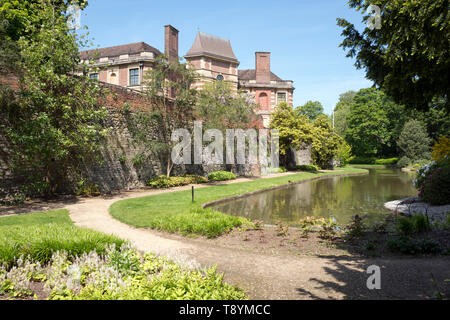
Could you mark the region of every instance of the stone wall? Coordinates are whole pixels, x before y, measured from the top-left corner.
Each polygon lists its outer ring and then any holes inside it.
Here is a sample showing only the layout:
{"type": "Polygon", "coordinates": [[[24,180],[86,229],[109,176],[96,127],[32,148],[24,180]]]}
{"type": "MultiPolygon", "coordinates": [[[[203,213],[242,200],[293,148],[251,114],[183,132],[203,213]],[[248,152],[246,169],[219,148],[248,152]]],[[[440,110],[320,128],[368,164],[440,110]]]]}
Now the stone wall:
{"type": "MultiPolygon", "coordinates": [[[[146,103],[140,94],[132,90],[104,83],[100,84],[114,93],[101,102],[107,106],[108,114],[103,126],[110,129],[108,137],[101,144],[100,148],[101,162],[87,165],[82,168],[82,176],[89,185],[97,185],[101,192],[108,193],[117,190],[126,190],[143,187],[148,180],[166,172],[166,165],[158,153],[153,153],[135,140],[130,126],[133,113],[146,103]]],[[[0,134],[0,198],[20,192],[21,187],[27,183],[27,174],[18,175],[13,173],[11,169],[11,155],[8,151],[8,142],[4,136],[0,134]]],[[[174,166],[172,175],[195,174],[206,176],[212,172],[222,170],[232,171],[238,175],[255,175],[259,173],[256,169],[245,165],[236,166],[222,165],[209,166],[205,165],[174,166]]],[[[65,191],[73,190],[77,181],[63,181],[59,184],[65,186],[65,191]]],[[[148,128],[149,137],[155,140],[158,136],[158,127],[148,128]]]]}
{"type": "Polygon", "coordinates": [[[313,147],[310,145],[304,145],[303,148],[302,148],[298,150],[290,149],[287,156],[287,169],[291,170],[296,168],[296,166],[301,165],[309,165],[313,164],[312,157],[311,148],[313,147]]]}

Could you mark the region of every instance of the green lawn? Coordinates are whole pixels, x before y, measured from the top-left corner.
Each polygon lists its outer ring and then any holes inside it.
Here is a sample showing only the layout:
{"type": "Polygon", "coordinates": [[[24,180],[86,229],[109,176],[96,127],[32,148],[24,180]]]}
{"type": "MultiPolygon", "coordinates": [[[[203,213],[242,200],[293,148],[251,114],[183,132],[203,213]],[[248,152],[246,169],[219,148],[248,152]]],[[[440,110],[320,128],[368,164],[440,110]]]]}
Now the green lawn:
{"type": "Polygon", "coordinates": [[[139,198],[124,200],[114,203],[110,208],[110,215],[122,222],[140,228],[150,228],[174,233],[179,232],[185,235],[204,235],[208,237],[215,237],[245,223],[249,223],[246,219],[232,216],[206,209],[201,209],[202,205],[208,202],[275,186],[287,184],[291,181],[294,182],[327,175],[346,174],[354,174],[367,172],[367,170],[354,168],[346,168],[339,171],[314,173],[302,172],[297,174],[232,184],[205,187],[195,190],[195,203],[191,199],[191,190],[173,192],[139,198]]]}
{"type": "Polygon", "coordinates": [[[8,266],[12,264],[22,255],[27,256],[34,260],[44,263],[49,261],[55,252],[64,250],[68,252],[69,256],[75,256],[95,250],[100,254],[104,252],[107,246],[113,243],[120,247],[124,241],[115,237],[103,234],[92,230],[76,227],[70,219],[69,214],[67,210],[56,210],[54,211],[33,213],[6,217],[0,217],[0,265],[5,262],[8,266]]]}

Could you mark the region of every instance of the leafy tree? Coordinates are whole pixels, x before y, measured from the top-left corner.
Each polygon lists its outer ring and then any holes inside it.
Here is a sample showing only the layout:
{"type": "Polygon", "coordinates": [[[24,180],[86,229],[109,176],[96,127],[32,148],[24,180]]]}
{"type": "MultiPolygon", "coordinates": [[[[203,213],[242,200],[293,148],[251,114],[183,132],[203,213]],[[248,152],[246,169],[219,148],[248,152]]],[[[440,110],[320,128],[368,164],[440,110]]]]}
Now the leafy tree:
{"type": "Polygon", "coordinates": [[[334,133],[328,117],[325,115],[319,115],[312,124],[313,128],[312,158],[313,158],[315,164],[321,168],[327,169],[329,168],[333,168],[332,160],[334,159],[337,154],[339,149],[339,145],[343,144],[343,139],[334,133]]]}
{"type": "Polygon", "coordinates": [[[403,154],[413,162],[418,160],[429,159],[430,157],[430,148],[431,140],[428,136],[427,132],[423,125],[417,120],[411,120],[406,122],[404,127],[399,137],[398,142],[398,147],[402,150],[403,154]]]}
{"type": "Polygon", "coordinates": [[[346,141],[339,136],[341,138],[338,147],[336,155],[336,159],[339,163],[339,166],[343,167],[348,164],[351,158],[352,154],[352,150],[350,146],[346,143],[346,141]]]}
{"type": "Polygon", "coordinates": [[[308,119],[305,115],[297,116],[292,106],[286,103],[280,103],[271,115],[272,120],[270,124],[270,129],[279,129],[279,143],[281,162],[286,165],[288,153],[290,149],[301,149],[306,144],[312,144],[313,128],[308,119]]]}
{"type": "Polygon", "coordinates": [[[88,0],[22,0],[18,1],[6,0],[0,0],[0,15],[6,19],[7,23],[2,23],[5,27],[7,37],[11,40],[17,41],[22,37],[30,38],[34,36],[33,33],[35,30],[27,28],[30,24],[39,25],[45,21],[40,14],[39,11],[42,5],[48,5],[55,9],[55,13],[59,15],[65,15],[69,6],[74,5],[78,6],[81,10],[86,8],[88,4],[88,0]]]}
{"type": "Polygon", "coordinates": [[[285,103],[281,103],[272,114],[271,129],[279,129],[279,134],[280,154],[282,158],[282,163],[286,164],[287,160],[287,156],[290,149],[298,150],[308,145],[312,145],[312,156],[315,164],[323,168],[329,168],[334,157],[336,156],[339,144],[344,140],[334,133],[328,117],[324,114],[320,115],[312,122],[304,115],[297,116],[291,105],[285,103]]]}
{"type": "Polygon", "coordinates": [[[322,105],[319,101],[308,101],[305,105],[301,106],[296,109],[296,112],[298,116],[303,115],[307,116],[311,121],[315,120],[319,115],[324,114],[324,109],[322,105]]]}
{"type": "MultiPolygon", "coordinates": [[[[449,106],[448,98],[450,85],[449,83],[450,57],[449,51],[450,29],[449,0],[426,0],[422,1],[406,0],[349,0],[349,7],[362,12],[367,10],[370,5],[377,5],[381,10],[381,29],[367,27],[361,32],[357,30],[354,25],[343,19],[337,19],[337,24],[344,29],[342,34],[345,38],[340,47],[348,50],[347,56],[356,59],[355,67],[365,69],[367,78],[372,80],[398,103],[410,108],[427,110],[435,97],[445,98],[447,110],[449,106]]],[[[367,22],[371,17],[367,13],[362,19],[367,22]]]]}
{"type": "Polygon", "coordinates": [[[216,82],[207,83],[198,94],[198,99],[194,109],[195,118],[204,120],[203,126],[206,130],[212,128],[222,130],[234,128],[240,128],[245,129],[251,126],[256,121],[255,105],[247,95],[239,91],[234,93],[230,84],[223,81],[214,81],[216,82]]]}
{"type": "Polygon", "coordinates": [[[428,111],[409,110],[408,117],[418,120],[424,124],[425,124],[429,135],[434,141],[437,141],[439,137],[444,135],[448,135],[450,131],[450,110],[445,108],[445,99],[441,98],[435,98],[432,102],[430,107],[428,111]]]}
{"type": "Polygon", "coordinates": [[[9,73],[9,72],[13,71],[16,64],[19,59],[18,49],[17,47],[17,43],[9,38],[7,32],[7,21],[4,13],[0,12],[0,75],[9,73]]]}
{"type": "Polygon", "coordinates": [[[20,51],[20,90],[14,95],[6,96],[2,94],[1,114],[8,125],[1,128],[5,135],[10,140],[13,150],[15,169],[30,170],[33,174],[30,178],[34,188],[48,195],[54,193],[58,188],[58,182],[66,178],[72,178],[78,174],[80,166],[87,161],[96,159],[100,139],[106,134],[101,124],[106,115],[106,110],[98,105],[100,89],[96,84],[83,77],[76,77],[71,74],[78,66],[78,59],[79,46],[83,44],[83,38],[68,31],[67,18],[64,14],[66,5],[61,2],[40,1],[32,6],[38,18],[27,21],[26,28],[34,36],[30,37],[21,37],[17,44],[20,51]],[[34,23],[38,19],[39,24],[34,23]]]}
{"type": "Polygon", "coordinates": [[[354,155],[362,157],[383,156],[391,156],[397,153],[396,146],[396,142],[407,116],[404,115],[403,107],[396,104],[385,94],[381,91],[374,88],[360,90],[354,97],[354,103],[351,105],[350,112],[347,116],[347,128],[345,132],[345,139],[352,148],[354,155]]]}
{"type": "Polygon", "coordinates": [[[336,133],[344,138],[347,127],[347,117],[351,110],[351,106],[354,102],[354,97],[357,93],[354,91],[349,91],[340,95],[339,101],[336,106],[334,112],[334,128],[336,133]]]}
{"type": "Polygon", "coordinates": [[[158,151],[161,155],[162,160],[166,163],[166,175],[170,176],[173,166],[171,155],[172,150],[177,143],[172,141],[172,133],[177,129],[190,129],[194,120],[194,110],[197,99],[197,91],[190,86],[195,82],[197,76],[196,72],[192,69],[187,68],[186,64],[168,61],[167,57],[163,55],[155,60],[154,68],[150,69],[145,76],[144,87],[144,93],[149,102],[150,108],[141,112],[139,116],[150,121],[158,128],[159,136],[157,140],[153,140],[148,144],[154,151],[158,151]]]}

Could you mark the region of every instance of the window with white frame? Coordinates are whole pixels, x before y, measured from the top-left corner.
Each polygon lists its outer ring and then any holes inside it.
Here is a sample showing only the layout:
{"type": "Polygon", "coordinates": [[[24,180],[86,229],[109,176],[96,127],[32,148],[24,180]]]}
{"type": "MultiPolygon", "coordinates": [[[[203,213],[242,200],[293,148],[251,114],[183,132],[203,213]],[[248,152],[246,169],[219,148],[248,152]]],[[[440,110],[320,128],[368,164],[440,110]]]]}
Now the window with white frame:
{"type": "Polygon", "coordinates": [[[136,69],[130,69],[129,72],[129,85],[132,86],[136,86],[140,84],[139,73],[139,68],[134,68],[136,69]]]}
{"type": "Polygon", "coordinates": [[[277,95],[277,105],[283,102],[287,102],[287,93],[285,92],[278,92],[277,95]]]}
{"type": "Polygon", "coordinates": [[[99,73],[93,73],[89,75],[89,78],[92,80],[98,80],[99,75],[97,74],[99,73]]]}

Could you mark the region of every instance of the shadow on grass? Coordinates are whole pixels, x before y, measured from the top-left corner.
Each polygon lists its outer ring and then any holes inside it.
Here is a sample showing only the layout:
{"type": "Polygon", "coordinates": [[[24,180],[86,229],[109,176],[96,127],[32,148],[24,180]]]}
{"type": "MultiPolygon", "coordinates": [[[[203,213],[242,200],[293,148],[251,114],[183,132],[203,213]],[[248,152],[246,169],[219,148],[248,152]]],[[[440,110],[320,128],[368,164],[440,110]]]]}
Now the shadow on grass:
{"type": "Polygon", "coordinates": [[[67,206],[67,205],[74,204],[80,201],[79,197],[73,196],[60,196],[50,200],[44,199],[36,199],[20,204],[12,206],[0,206],[0,217],[10,215],[25,214],[35,212],[40,212],[52,210],[61,209],[67,206]]]}

